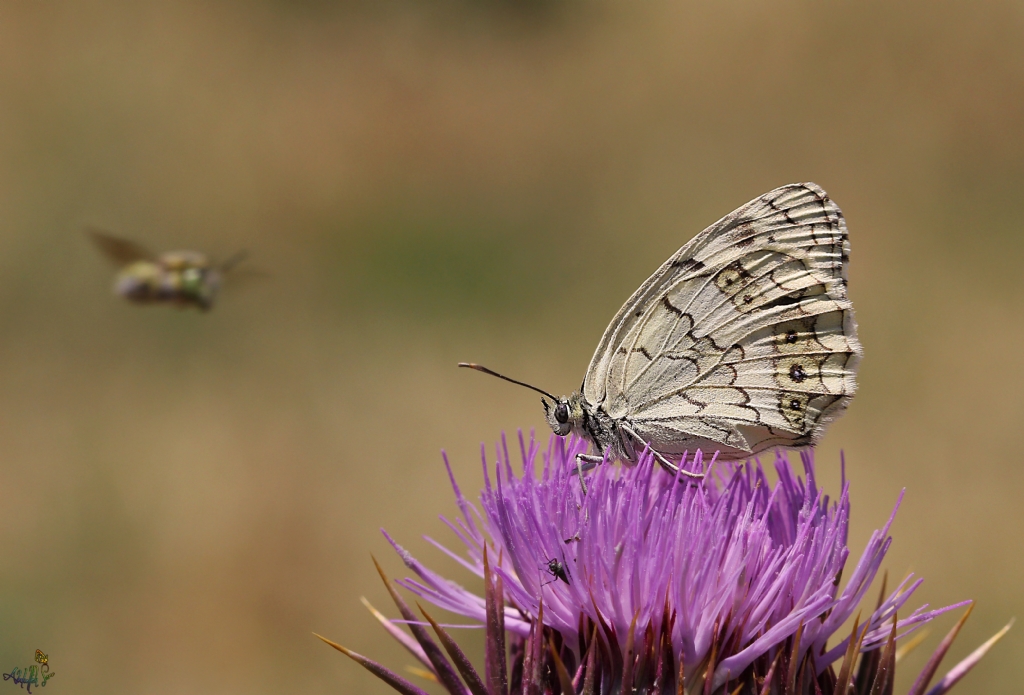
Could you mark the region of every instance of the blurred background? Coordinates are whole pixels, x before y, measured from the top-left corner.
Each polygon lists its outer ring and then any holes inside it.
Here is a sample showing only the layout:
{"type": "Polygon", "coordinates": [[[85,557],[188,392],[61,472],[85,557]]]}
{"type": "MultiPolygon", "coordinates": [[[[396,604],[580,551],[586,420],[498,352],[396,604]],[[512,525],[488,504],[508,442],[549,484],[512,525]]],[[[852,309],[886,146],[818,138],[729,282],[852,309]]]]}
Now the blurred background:
{"type": "MultiPolygon", "coordinates": [[[[950,666],[1024,608],[1022,399],[1024,126],[1024,9],[1018,2],[696,3],[429,2],[176,2],[89,0],[73,3],[4,3],[0,10],[0,609],[0,669],[28,665],[37,647],[49,654],[58,693],[387,693],[385,686],[313,637],[313,630],[397,668],[411,662],[359,604],[360,595],[394,615],[369,554],[395,576],[406,573],[377,530],[384,526],[422,559],[468,585],[477,582],[419,539],[423,533],[451,541],[436,516],[456,513],[439,453],[446,447],[464,491],[480,489],[479,446],[519,427],[548,436],[535,394],[454,367],[458,360],[477,361],[559,393],[577,387],[606,323],[637,285],[687,239],[740,204],[785,182],[816,181],[840,204],[848,220],[853,250],[850,283],[866,351],[859,394],[818,451],[820,476],[837,493],[841,448],[853,483],[852,551],[856,555],[906,487],[887,566],[893,580],[912,570],[927,579],[916,600],[938,606],[973,597],[978,604],[945,665],[950,666]],[[90,223],[159,249],[195,248],[223,258],[242,248],[270,280],[228,289],[211,313],[130,306],[111,295],[112,271],[81,232],[90,223]]],[[[1024,651],[1018,626],[968,677],[959,692],[1013,692],[1024,651]]],[[[900,693],[954,619],[948,615],[901,671],[900,693]]]]}

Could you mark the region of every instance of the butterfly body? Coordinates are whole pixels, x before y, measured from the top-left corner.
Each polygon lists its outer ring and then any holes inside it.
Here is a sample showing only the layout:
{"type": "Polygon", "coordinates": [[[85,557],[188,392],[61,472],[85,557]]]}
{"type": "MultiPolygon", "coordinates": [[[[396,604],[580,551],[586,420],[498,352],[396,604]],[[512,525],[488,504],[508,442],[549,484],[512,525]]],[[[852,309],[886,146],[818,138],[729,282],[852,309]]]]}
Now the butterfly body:
{"type": "Polygon", "coordinates": [[[559,398],[555,403],[542,397],[542,402],[549,425],[555,433],[564,436],[571,434],[584,438],[591,442],[597,452],[606,452],[609,460],[623,460],[635,462],[638,453],[632,445],[631,439],[624,428],[630,425],[624,418],[618,420],[610,416],[599,407],[593,405],[577,390],[568,397],[559,398]]]}
{"type": "Polygon", "coordinates": [[[648,445],[659,462],[670,471],[685,454],[701,450],[725,460],[743,459],[775,446],[799,448],[816,445],[828,424],[844,411],[856,388],[855,374],[862,352],[846,284],[849,244],[843,213],[819,186],[809,183],[782,186],[747,203],[695,236],[638,288],[608,325],[587,370],[581,390],[562,398],[540,390],[548,423],[557,435],[577,434],[591,442],[596,453],[582,458],[635,462],[648,445]]]}

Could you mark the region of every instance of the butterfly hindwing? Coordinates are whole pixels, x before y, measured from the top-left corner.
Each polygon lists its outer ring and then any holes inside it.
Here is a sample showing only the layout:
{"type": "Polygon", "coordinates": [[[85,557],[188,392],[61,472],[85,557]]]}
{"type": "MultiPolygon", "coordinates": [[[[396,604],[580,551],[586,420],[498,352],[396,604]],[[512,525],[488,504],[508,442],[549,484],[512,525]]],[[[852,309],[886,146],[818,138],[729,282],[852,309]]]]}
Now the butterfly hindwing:
{"type": "Polygon", "coordinates": [[[861,353],[851,306],[846,296],[847,232],[840,210],[815,184],[796,184],[773,190],[733,212],[692,239],[641,286],[613,319],[588,369],[583,392],[588,401],[615,418],[625,418],[645,441],[657,442],[659,452],[670,454],[693,448],[721,449],[724,457],[737,457],[778,444],[800,446],[814,443],[827,423],[844,408],[855,388],[854,373],[861,353]]]}

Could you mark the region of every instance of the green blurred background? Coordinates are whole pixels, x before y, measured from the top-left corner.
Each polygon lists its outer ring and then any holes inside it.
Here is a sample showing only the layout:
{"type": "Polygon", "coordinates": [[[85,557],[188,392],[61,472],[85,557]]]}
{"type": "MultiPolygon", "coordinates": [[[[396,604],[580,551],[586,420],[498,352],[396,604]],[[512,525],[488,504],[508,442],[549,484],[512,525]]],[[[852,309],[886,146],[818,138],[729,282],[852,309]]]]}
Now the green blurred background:
{"type": "MultiPolygon", "coordinates": [[[[887,566],[896,580],[910,570],[927,578],[916,602],[978,601],[947,666],[1024,610],[1022,399],[1024,126],[1024,7],[1016,2],[483,3],[177,2],[87,1],[6,3],[0,8],[0,422],[0,669],[27,665],[36,647],[50,653],[54,693],[386,693],[386,687],[311,636],[314,630],[398,668],[411,662],[361,607],[359,596],[391,610],[369,556],[373,552],[395,576],[405,572],[377,531],[384,525],[421,558],[472,586],[475,580],[418,539],[424,532],[449,541],[436,515],[455,513],[438,450],[446,446],[465,491],[480,487],[478,446],[518,427],[546,429],[536,395],[454,367],[473,359],[560,393],[576,387],[607,321],[636,286],[689,237],[748,199],[787,182],[816,180],[845,210],[853,245],[850,285],[866,351],[859,394],[818,451],[821,477],[837,492],[840,447],[853,482],[852,552],[886,519],[900,488],[908,488],[887,566]],[[80,231],[97,224],[158,249],[193,247],[223,257],[244,247],[270,280],[228,290],[212,314],[132,307],[110,295],[111,272],[80,231]]],[[[958,692],[1015,692],[1024,648],[1017,628],[967,679],[958,692]]],[[[901,666],[900,693],[924,659],[923,649],[901,666]]],[[[954,621],[948,616],[932,630],[928,652],[954,621]]]]}

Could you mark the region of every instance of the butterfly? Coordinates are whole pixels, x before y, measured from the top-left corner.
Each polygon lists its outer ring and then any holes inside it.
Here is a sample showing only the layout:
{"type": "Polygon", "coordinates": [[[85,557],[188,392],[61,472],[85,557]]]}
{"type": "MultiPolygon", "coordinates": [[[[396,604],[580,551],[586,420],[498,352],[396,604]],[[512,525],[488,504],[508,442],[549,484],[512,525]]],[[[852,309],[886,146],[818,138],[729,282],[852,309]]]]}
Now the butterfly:
{"type": "Polygon", "coordinates": [[[35,652],[35,658],[34,656],[36,662],[44,665],[48,664],[48,655],[43,653],[41,650],[37,649],[35,652]]]}
{"type": "MultiPolygon", "coordinates": [[[[591,467],[606,459],[635,463],[647,447],[662,466],[675,474],[687,452],[718,452],[719,460],[741,460],[773,447],[810,447],[819,442],[828,424],[844,412],[856,389],[856,370],[862,354],[852,305],[846,294],[849,244],[845,221],[839,207],[814,183],[784,185],[749,202],[702,231],[680,249],[635,291],[610,322],[593,356],[580,390],[561,398],[473,363],[459,363],[540,392],[548,424],[560,437],[572,433],[589,441],[598,454],[579,454],[578,467],[591,467]]],[[[683,470],[682,474],[699,479],[702,474],[683,470]]]]}

